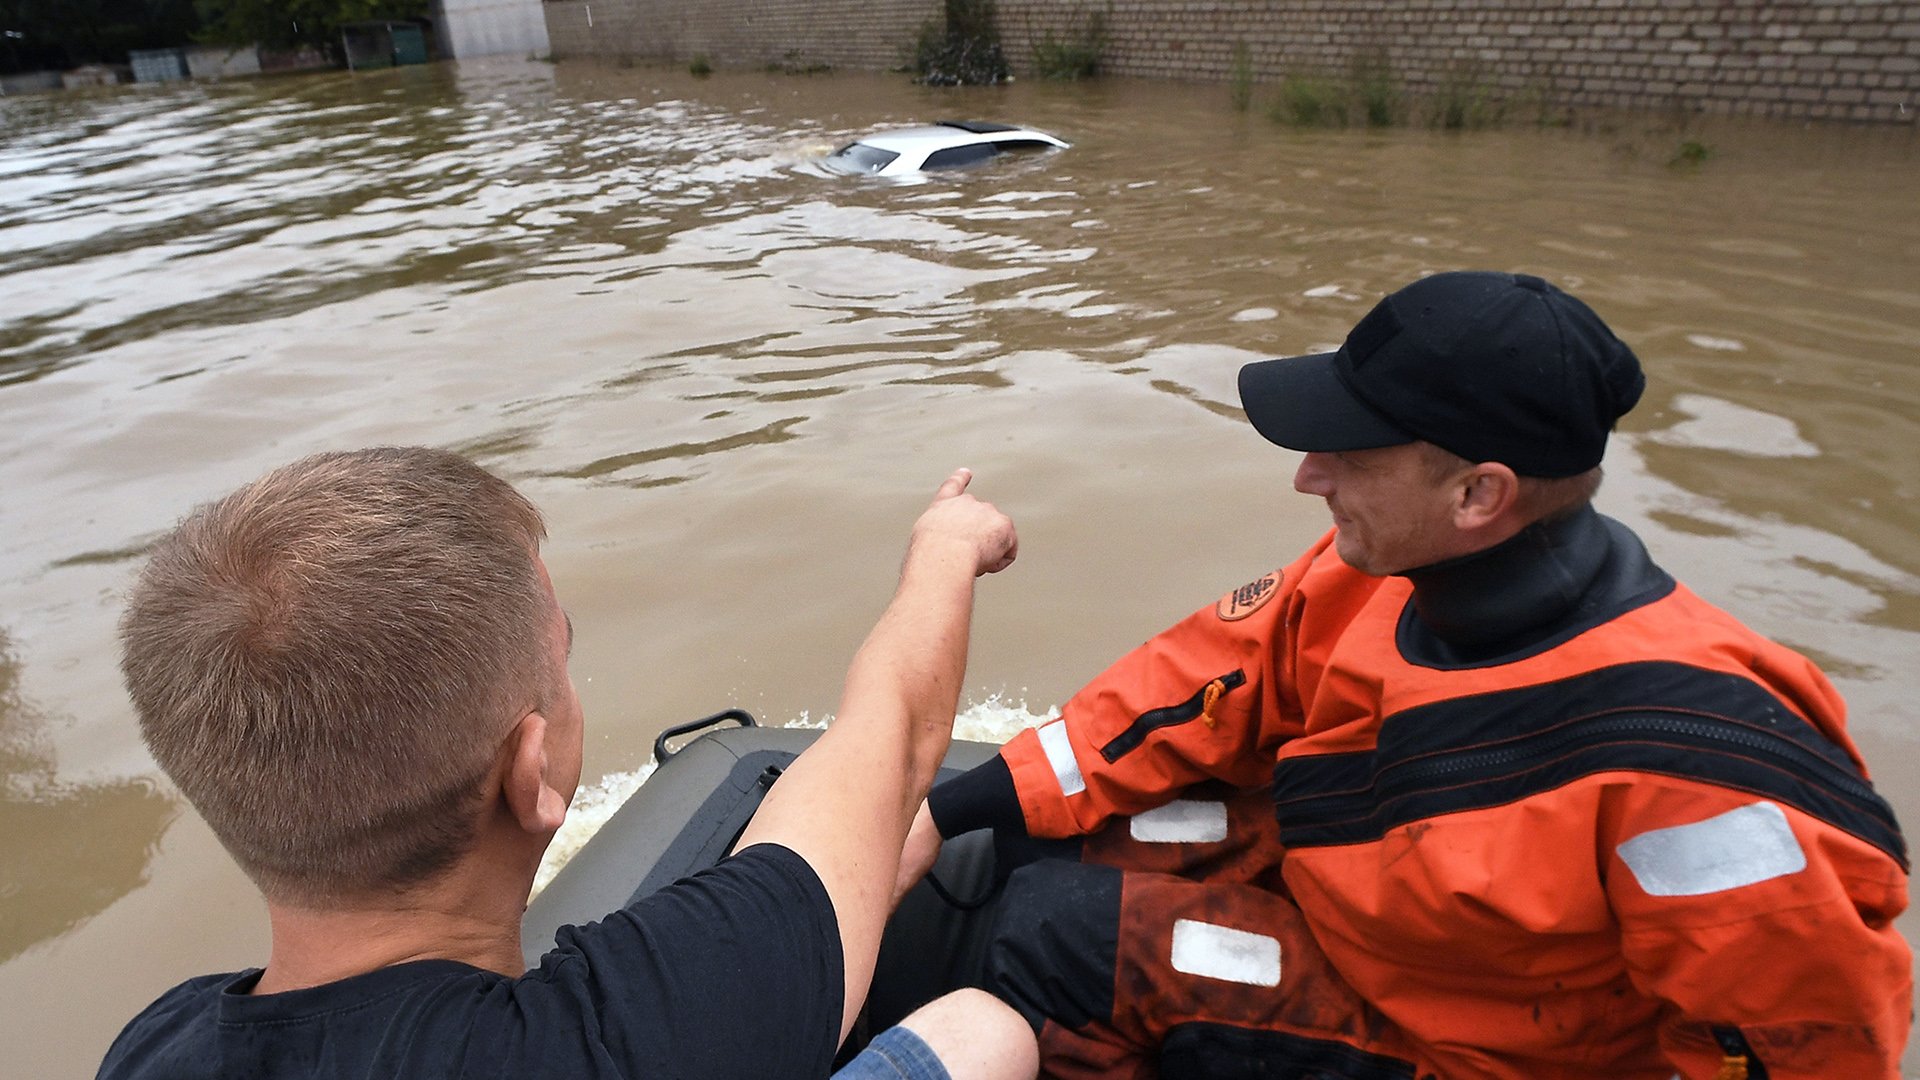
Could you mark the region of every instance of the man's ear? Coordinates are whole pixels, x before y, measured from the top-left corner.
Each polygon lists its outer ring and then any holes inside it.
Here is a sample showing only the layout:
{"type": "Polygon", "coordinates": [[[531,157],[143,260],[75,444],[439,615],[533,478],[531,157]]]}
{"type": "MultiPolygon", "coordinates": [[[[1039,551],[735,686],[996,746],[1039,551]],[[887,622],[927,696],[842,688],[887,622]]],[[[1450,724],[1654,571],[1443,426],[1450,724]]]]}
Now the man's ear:
{"type": "Polygon", "coordinates": [[[509,733],[505,747],[506,763],[503,791],[508,807],[522,828],[531,834],[549,834],[557,830],[564,821],[568,800],[548,783],[548,761],[545,748],[548,721],[539,711],[532,711],[525,715],[509,733]]]}
{"type": "Polygon", "coordinates": [[[1519,497],[1519,478],[1509,466],[1496,462],[1483,462],[1473,466],[1461,479],[1454,510],[1454,525],[1462,531],[1474,531],[1495,523],[1515,508],[1519,497]]]}

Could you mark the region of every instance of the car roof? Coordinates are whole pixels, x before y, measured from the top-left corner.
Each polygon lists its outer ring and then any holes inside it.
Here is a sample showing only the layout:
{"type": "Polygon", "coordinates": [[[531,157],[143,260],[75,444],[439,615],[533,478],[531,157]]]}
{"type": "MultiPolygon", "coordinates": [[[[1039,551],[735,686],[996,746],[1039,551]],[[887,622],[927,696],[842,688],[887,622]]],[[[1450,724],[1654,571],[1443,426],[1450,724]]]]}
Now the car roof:
{"type": "Polygon", "coordinates": [[[1067,146],[1065,142],[1043,132],[1010,125],[973,121],[942,121],[935,124],[874,132],[856,139],[859,143],[896,153],[912,151],[930,152],[949,147],[977,144],[983,142],[1038,141],[1061,147],[1067,146]]]}
{"type": "Polygon", "coordinates": [[[935,122],[940,126],[955,128],[976,133],[986,133],[1021,130],[1015,126],[981,121],[967,121],[943,120],[935,122]]]}

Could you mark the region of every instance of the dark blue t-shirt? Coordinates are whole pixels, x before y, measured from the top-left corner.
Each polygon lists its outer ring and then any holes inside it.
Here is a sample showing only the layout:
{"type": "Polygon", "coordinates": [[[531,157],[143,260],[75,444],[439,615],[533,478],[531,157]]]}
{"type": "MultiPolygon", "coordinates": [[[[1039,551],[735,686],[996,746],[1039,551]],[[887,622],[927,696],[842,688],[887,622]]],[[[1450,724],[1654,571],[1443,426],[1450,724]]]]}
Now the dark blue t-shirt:
{"type": "Polygon", "coordinates": [[[836,1049],[844,989],[841,945],[830,900],[815,872],[792,850],[769,844],[756,846],[588,926],[563,928],[538,968],[516,979],[449,959],[403,963],[321,986],[251,997],[260,970],[201,977],[174,987],[134,1019],[115,1041],[100,1069],[100,1080],[340,1078],[674,1078],[826,1078],[836,1049]]]}

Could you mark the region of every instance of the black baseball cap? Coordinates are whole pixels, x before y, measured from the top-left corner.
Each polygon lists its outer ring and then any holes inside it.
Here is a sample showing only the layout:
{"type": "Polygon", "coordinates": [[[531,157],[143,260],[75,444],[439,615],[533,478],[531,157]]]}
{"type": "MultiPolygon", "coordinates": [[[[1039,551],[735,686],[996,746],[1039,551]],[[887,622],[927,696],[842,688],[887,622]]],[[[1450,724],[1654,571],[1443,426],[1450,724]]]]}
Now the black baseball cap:
{"type": "Polygon", "coordinates": [[[1251,363],[1240,369],[1239,386],[1243,407],[1258,433],[1280,446],[1303,451],[1359,450],[1426,440],[1472,462],[1502,462],[1521,475],[1549,478],[1577,475],[1599,464],[1613,424],[1637,403],[1646,382],[1637,358],[1587,305],[1536,276],[1497,272],[1461,271],[1430,275],[1389,295],[1355,326],[1337,352],[1251,363]]]}

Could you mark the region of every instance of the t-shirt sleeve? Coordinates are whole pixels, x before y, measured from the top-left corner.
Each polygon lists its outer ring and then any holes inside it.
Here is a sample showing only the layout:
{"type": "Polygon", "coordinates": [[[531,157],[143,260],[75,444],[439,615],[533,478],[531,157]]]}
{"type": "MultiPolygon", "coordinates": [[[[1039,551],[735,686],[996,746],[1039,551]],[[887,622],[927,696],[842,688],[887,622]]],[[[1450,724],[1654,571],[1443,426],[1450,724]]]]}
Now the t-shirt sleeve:
{"type": "Polygon", "coordinates": [[[198,977],[170,989],[127,1024],[113,1042],[97,1072],[96,1080],[135,1080],[139,1078],[217,1074],[221,1064],[214,1032],[215,1005],[222,987],[234,981],[240,972],[198,977]]]}
{"type": "Polygon", "coordinates": [[[585,1040],[544,1054],[534,1044],[519,1048],[553,1064],[601,1053],[646,1075],[680,1078],[789,1077],[820,1080],[828,1075],[838,1042],[844,992],[843,955],[832,903],[816,873],[798,854],[779,845],[761,843],[657,892],[595,924],[561,929],[555,950],[518,987],[528,1043],[585,1040]]]}

